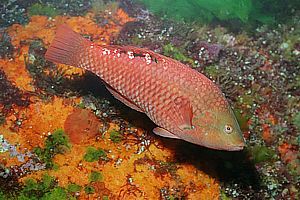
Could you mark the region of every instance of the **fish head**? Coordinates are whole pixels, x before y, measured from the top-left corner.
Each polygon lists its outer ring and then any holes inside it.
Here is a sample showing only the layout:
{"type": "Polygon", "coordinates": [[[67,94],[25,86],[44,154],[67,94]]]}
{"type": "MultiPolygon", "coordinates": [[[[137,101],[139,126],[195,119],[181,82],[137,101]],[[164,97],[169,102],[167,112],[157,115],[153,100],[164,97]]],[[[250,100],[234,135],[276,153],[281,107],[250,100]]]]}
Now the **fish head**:
{"type": "Polygon", "coordinates": [[[194,143],[207,147],[214,149],[232,151],[236,151],[241,150],[245,147],[245,143],[242,132],[232,110],[229,106],[227,109],[218,110],[214,109],[206,111],[202,113],[197,117],[196,115],[193,120],[193,124],[195,128],[194,133],[195,134],[193,139],[194,143]]]}

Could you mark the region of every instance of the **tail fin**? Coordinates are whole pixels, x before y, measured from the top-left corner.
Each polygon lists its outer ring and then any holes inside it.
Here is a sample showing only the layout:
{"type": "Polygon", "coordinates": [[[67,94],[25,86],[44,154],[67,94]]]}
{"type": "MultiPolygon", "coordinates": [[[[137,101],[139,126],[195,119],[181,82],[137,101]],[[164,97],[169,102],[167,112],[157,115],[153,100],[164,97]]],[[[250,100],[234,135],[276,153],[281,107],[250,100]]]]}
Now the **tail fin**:
{"type": "Polygon", "coordinates": [[[74,32],[71,28],[64,24],[60,26],[59,27],[55,37],[52,43],[48,49],[45,55],[45,57],[47,60],[59,63],[75,66],[77,65],[79,60],[79,56],[78,54],[82,51],[83,51],[85,46],[91,42],[89,41],[84,38],[79,34],[74,32]]]}

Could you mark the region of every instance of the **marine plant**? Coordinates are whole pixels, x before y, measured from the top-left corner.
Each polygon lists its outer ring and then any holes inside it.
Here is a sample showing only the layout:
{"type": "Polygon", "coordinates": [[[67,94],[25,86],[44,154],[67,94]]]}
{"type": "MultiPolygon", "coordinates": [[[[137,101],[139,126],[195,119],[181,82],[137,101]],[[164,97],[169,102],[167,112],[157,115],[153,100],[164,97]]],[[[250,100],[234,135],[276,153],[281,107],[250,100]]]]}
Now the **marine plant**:
{"type": "Polygon", "coordinates": [[[89,181],[92,182],[102,181],[103,180],[103,176],[101,172],[94,171],[93,170],[89,176],[89,181]]]}
{"type": "Polygon", "coordinates": [[[37,147],[34,150],[35,154],[39,157],[40,160],[46,164],[46,168],[51,168],[55,167],[55,166],[52,160],[55,155],[58,154],[62,154],[66,152],[71,146],[69,142],[69,140],[67,136],[62,129],[58,129],[50,135],[47,138],[45,142],[45,148],[37,147]]]}
{"type": "Polygon", "coordinates": [[[289,0],[288,3],[280,0],[270,0],[266,1],[250,0],[209,0],[211,1],[203,0],[190,0],[192,1],[178,0],[174,1],[170,0],[137,0],[142,3],[153,12],[159,15],[163,16],[167,16],[172,18],[176,20],[199,21],[208,23],[215,19],[222,21],[227,20],[239,20],[245,24],[251,21],[257,21],[268,24],[272,23],[276,20],[282,20],[286,18],[286,11],[288,8],[292,8],[298,5],[299,7],[299,3],[295,0],[289,0]]]}
{"type": "Polygon", "coordinates": [[[47,175],[49,174],[44,174],[41,180],[37,181],[33,179],[29,179],[25,180],[25,183],[23,188],[20,192],[17,198],[17,199],[28,200],[26,199],[35,200],[40,199],[45,200],[49,200],[58,199],[62,200],[67,199],[76,199],[73,195],[69,193],[67,189],[58,186],[57,182],[54,177],[47,175]]]}
{"type": "Polygon", "coordinates": [[[295,114],[293,118],[293,124],[296,128],[297,126],[297,128],[300,132],[300,112],[299,112],[295,114]]]}
{"type": "Polygon", "coordinates": [[[194,60],[190,58],[185,55],[184,56],[183,50],[180,49],[175,47],[171,44],[167,44],[163,46],[163,53],[164,55],[169,56],[179,61],[193,65],[195,64],[194,60]]]}
{"type": "Polygon", "coordinates": [[[76,184],[72,183],[67,186],[67,190],[72,193],[78,192],[81,191],[82,187],[76,184]]]}
{"type": "Polygon", "coordinates": [[[117,143],[122,141],[123,137],[123,135],[119,132],[115,130],[112,130],[110,133],[110,138],[112,142],[117,143]]]}
{"type": "Polygon", "coordinates": [[[26,6],[27,8],[30,4],[31,6],[32,1],[25,1],[19,2],[21,1],[7,0],[1,0],[0,19],[0,27],[7,27],[15,23],[18,23],[23,25],[27,23],[29,21],[27,16],[26,15],[26,6]]]}
{"type": "Polygon", "coordinates": [[[94,187],[90,185],[87,185],[84,189],[85,193],[89,194],[93,194],[95,191],[94,187]]]}
{"type": "Polygon", "coordinates": [[[35,40],[30,43],[28,55],[24,59],[26,67],[30,74],[34,80],[34,84],[36,88],[43,91],[42,93],[47,97],[51,95],[70,96],[78,94],[79,91],[82,86],[79,82],[83,78],[77,74],[72,75],[70,78],[65,76],[65,72],[63,69],[54,67],[54,64],[47,62],[44,57],[45,48],[41,40],[35,40]]]}
{"type": "Polygon", "coordinates": [[[255,146],[251,148],[252,159],[254,162],[255,163],[259,163],[267,161],[269,161],[276,158],[276,153],[271,149],[265,146],[257,145],[255,145],[255,146]]]}
{"type": "Polygon", "coordinates": [[[88,162],[93,162],[99,160],[101,158],[102,160],[106,160],[108,159],[106,153],[103,149],[99,148],[97,149],[94,147],[89,146],[86,151],[86,154],[85,154],[83,159],[88,162]]]}
{"type": "Polygon", "coordinates": [[[45,15],[49,17],[54,17],[60,14],[60,11],[53,7],[48,5],[44,5],[37,3],[35,4],[34,4],[28,8],[28,14],[29,16],[38,15],[45,15]]]}
{"type": "Polygon", "coordinates": [[[0,58],[12,58],[13,56],[13,52],[14,48],[12,44],[11,43],[11,39],[9,35],[5,32],[1,34],[0,35],[0,58]]]}
{"type": "Polygon", "coordinates": [[[11,82],[8,80],[6,75],[3,70],[0,69],[0,86],[1,90],[0,97],[0,105],[3,105],[3,108],[1,108],[1,112],[0,116],[5,116],[8,111],[9,113],[9,111],[13,104],[14,105],[25,107],[29,105],[29,95],[23,92],[11,82]]]}

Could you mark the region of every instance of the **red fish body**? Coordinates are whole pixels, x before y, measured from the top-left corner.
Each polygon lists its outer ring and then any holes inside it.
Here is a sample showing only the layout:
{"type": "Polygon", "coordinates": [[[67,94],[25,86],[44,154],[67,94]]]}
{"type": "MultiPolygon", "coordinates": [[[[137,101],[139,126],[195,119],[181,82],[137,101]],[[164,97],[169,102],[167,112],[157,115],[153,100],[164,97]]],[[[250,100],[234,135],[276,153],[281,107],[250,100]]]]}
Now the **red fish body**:
{"type": "Polygon", "coordinates": [[[128,106],[134,109],[144,113],[154,122],[159,126],[152,131],[159,135],[172,138],[179,138],[189,142],[216,149],[229,150],[239,150],[243,148],[244,142],[239,126],[231,109],[219,88],[210,80],[200,73],[177,61],[167,57],[158,54],[152,51],[128,46],[99,46],[85,39],[73,31],[64,24],[58,30],[54,41],[49,48],[45,56],[48,60],[78,67],[88,70],[96,74],[105,82],[108,89],[116,98],[128,106]]]}

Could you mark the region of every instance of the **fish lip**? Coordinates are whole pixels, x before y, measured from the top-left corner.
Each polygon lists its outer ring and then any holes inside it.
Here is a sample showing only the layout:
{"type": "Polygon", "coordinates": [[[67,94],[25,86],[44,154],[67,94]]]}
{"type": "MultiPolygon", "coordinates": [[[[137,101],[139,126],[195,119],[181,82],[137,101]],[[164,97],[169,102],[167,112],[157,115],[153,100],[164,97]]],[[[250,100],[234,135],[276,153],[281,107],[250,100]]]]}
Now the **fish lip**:
{"type": "Polygon", "coordinates": [[[241,143],[237,145],[227,146],[227,148],[225,148],[225,150],[230,151],[242,151],[246,145],[244,144],[246,143],[241,143]]]}
{"type": "Polygon", "coordinates": [[[227,150],[232,151],[240,151],[244,149],[245,145],[245,143],[240,143],[242,144],[231,146],[229,146],[227,150]]]}
{"type": "Polygon", "coordinates": [[[230,146],[229,151],[242,151],[244,148],[244,146],[236,146],[235,147],[231,147],[230,146]]]}

